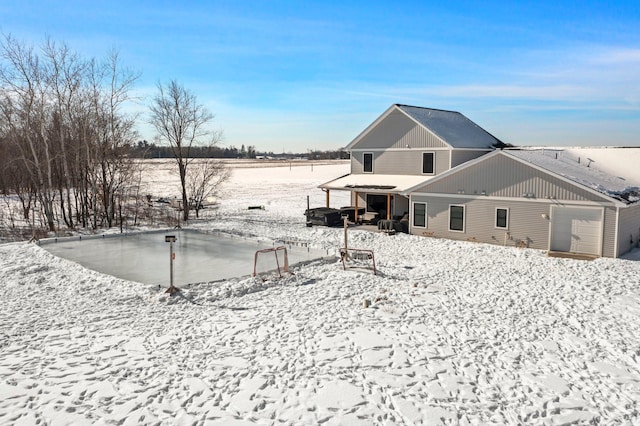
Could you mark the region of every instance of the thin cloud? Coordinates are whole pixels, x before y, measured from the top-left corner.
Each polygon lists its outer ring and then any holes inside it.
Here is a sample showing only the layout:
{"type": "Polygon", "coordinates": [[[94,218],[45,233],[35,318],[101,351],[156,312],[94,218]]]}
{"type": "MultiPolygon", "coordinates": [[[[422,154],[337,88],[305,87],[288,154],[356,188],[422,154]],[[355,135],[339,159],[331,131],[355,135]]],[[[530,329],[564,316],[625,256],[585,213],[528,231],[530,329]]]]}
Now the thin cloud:
{"type": "MultiPolygon", "coordinates": [[[[594,64],[613,65],[620,65],[624,66],[633,65],[640,65],[640,49],[628,48],[610,48],[596,54],[592,60],[594,64]]],[[[635,70],[637,74],[639,70],[635,70]]]]}

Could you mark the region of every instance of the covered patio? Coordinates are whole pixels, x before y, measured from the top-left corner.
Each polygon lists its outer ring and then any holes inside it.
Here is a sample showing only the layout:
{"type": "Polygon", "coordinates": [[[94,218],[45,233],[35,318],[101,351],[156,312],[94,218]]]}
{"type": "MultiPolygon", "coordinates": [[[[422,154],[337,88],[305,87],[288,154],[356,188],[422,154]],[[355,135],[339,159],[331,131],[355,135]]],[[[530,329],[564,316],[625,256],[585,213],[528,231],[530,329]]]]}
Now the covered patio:
{"type": "Polygon", "coordinates": [[[422,176],[400,175],[364,174],[349,174],[318,186],[326,193],[326,206],[330,207],[330,190],[349,191],[351,194],[351,206],[355,212],[355,223],[367,223],[374,224],[381,220],[391,221],[400,219],[409,215],[409,197],[406,191],[415,186],[428,181],[430,177],[422,176]],[[364,213],[360,213],[364,207],[364,213]]]}

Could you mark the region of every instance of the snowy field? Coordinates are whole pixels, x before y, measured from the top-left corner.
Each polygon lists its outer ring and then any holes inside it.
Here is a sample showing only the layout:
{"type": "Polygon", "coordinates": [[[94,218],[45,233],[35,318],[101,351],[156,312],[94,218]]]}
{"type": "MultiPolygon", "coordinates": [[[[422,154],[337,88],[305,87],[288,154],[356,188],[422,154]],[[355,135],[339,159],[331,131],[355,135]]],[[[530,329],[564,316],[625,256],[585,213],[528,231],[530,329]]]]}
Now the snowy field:
{"type": "MultiPolygon", "coordinates": [[[[0,280],[2,284],[0,320],[0,424],[27,425],[99,424],[261,425],[482,424],[640,424],[640,261],[601,259],[590,262],[546,257],[544,252],[405,235],[392,236],[354,229],[349,231],[350,246],[374,250],[379,275],[363,270],[344,270],[337,258],[297,267],[285,279],[266,281],[246,277],[185,288],[179,297],[167,297],[159,287],[119,280],[55,257],[33,243],[0,244],[0,280]],[[364,299],[372,301],[371,307],[363,308],[364,299]]],[[[237,169],[207,220],[194,221],[190,226],[258,239],[293,239],[336,252],[344,237],[342,228],[306,227],[303,214],[308,194],[314,207],[324,205],[325,195],[315,185],[349,172],[347,163],[336,165],[237,169]],[[261,204],[265,210],[246,209],[261,204]]],[[[161,166],[145,174],[149,187],[160,193],[171,185],[161,166]]],[[[347,194],[331,192],[332,207],[349,204],[347,194]]]]}

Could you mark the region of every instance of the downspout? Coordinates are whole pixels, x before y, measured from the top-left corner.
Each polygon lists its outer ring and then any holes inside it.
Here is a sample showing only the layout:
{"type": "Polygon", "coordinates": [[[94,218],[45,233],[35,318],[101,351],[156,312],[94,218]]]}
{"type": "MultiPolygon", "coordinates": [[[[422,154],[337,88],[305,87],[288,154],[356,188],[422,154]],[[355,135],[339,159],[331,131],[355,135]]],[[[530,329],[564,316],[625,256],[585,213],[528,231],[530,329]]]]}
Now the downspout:
{"type": "Polygon", "coordinates": [[[619,236],[620,232],[619,225],[619,220],[620,208],[618,205],[616,208],[616,223],[615,227],[614,244],[614,258],[618,258],[619,252],[619,236]]]}

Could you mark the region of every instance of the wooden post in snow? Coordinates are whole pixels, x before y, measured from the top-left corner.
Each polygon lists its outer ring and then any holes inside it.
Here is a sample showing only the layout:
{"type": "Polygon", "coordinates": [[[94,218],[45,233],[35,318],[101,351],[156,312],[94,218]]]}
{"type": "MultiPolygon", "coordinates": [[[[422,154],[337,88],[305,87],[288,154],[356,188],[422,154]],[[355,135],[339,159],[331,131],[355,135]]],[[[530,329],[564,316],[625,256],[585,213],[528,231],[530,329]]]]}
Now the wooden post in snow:
{"type": "Polygon", "coordinates": [[[347,231],[348,229],[348,215],[344,213],[343,217],[344,229],[344,255],[347,260],[349,258],[348,249],[347,231]]]}
{"type": "Polygon", "coordinates": [[[354,221],[357,225],[359,217],[358,210],[358,193],[356,190],[355,195],[355,208],[354,221]]]}
{"type": "Polygon", "coordinates": [[[166,293],[173,294],[180,291],[180,289],[174,286],[174,270],[173,263],[175,259],[175,254],[173,249],[173,245],[176,240],[175,235],[165,235],[165,242],[170,242],[170,287],[164,292],[166,293]]]}

